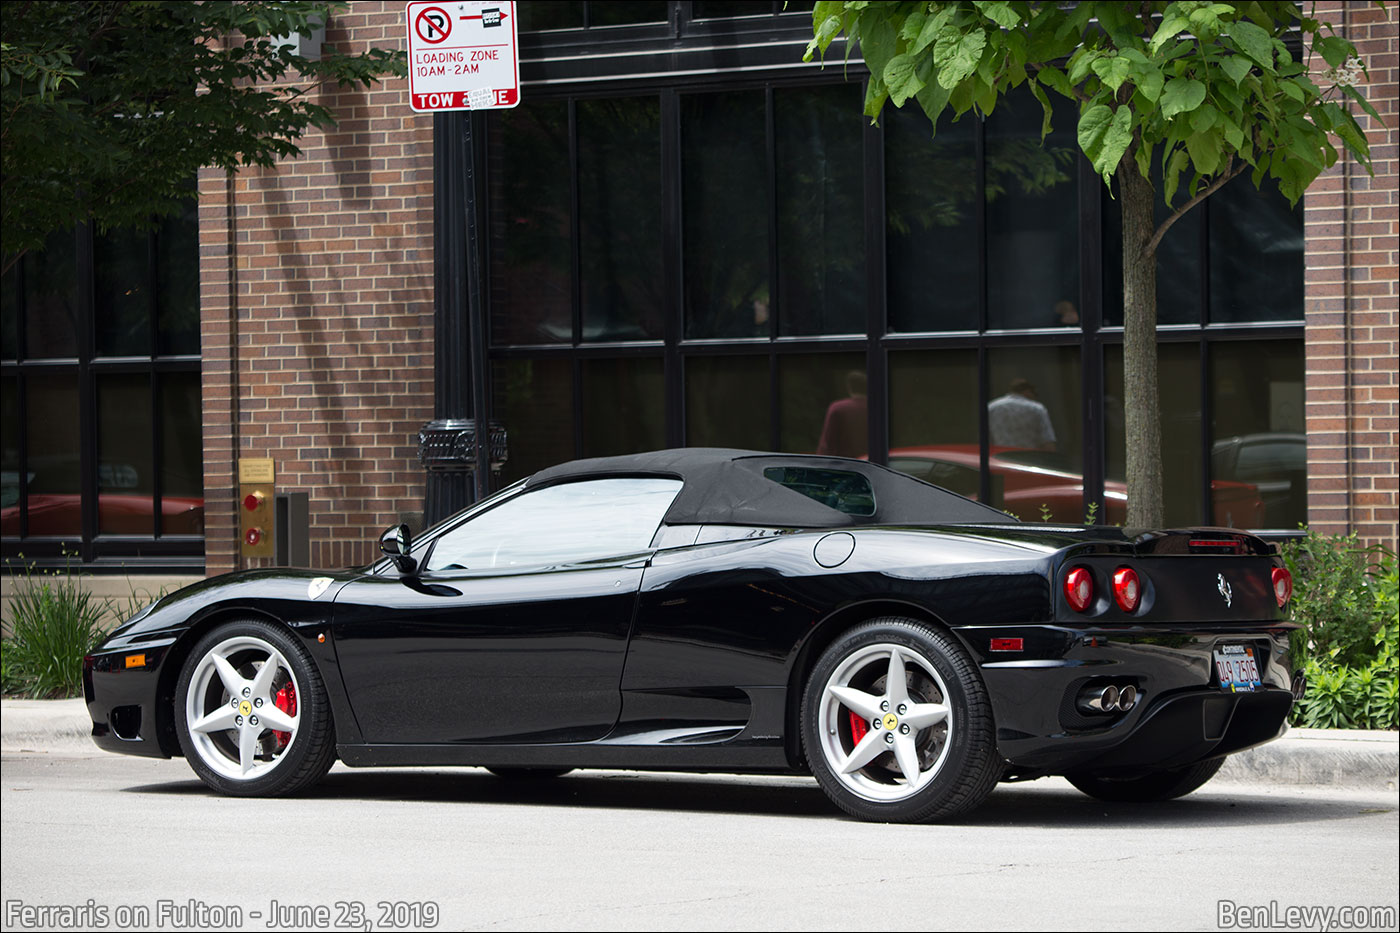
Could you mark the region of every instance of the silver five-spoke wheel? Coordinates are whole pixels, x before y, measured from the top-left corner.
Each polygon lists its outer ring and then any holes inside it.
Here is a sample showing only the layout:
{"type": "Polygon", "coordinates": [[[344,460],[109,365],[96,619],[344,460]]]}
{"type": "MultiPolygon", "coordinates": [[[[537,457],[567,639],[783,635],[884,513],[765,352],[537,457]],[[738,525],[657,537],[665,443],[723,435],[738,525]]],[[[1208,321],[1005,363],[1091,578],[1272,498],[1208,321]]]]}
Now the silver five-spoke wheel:
{"type": "Polygon", "coordinates": [[[878,643],[861,648],[848,655],[827,681],[822,694],[822,752],[835,774],[853,793],[873,801],[894,801],[912,796],[938,772],[945,762],[954,724],[947,701],[947,687],[931,663],[913,651],[892,643],[878,643]]]}
{"type": "Polygon", "coordinates": [[[848,813],[866,819],[899,822],[919,822],[947,818],[975,807],[988,795],[1002,773],[1004,762],[997,754],[990,702],[977,667],[951,635],[910,618],[886,617],[869,621],[840,634],[824,651],[808,675],[801,716],[804,749],[809,766],[829,798],[848,813]]]}
{"type": "Polygon", "coordinates": [[[250,796],[291,794],[308,786],[324,775],[335,759],[334,733],[325,690],[318,671],[305,647],[286,629],[265,621],[251,619],[227,623],[207,634],[192,649],[183,668],[176,694],[176,725],[183,752],[194,771],[206,784],[225,793],[250,796]]]}
{"type": "Polygon", "coordinates": [[[295,743],[301,722],[295,699],[302,691],[286,658],[272,645],[258,637],[236,636],[216,644],[197,662],[186,698],[186,717],[195,751],[206,765],[226,778],[244,780],[260,778],[278,766],[295,743]]]}

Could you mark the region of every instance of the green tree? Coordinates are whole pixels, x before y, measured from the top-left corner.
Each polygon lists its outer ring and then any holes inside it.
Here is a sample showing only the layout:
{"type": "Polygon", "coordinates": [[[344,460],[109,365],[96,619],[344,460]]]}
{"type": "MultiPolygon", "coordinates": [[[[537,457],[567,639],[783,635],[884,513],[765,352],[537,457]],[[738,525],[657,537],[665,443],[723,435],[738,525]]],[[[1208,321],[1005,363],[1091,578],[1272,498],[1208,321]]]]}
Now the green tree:
{"type": "Polygon", "coordinates": [[[1339,142],[1370,170],[1367,141],[1349,106],[1358,105],[1379,122],[1379,117],[1355,86],[1363,70],[1352,43],[1292,3],[1137,2],[1125,3],[939,2],[846,2],[816,3],[808,59],[845,33],[848,50],[857,42],[871,73],[864,111],[875,120],[888,100],[898,107],[913,99],[936,125],[942,112],[989,114],[1005,93],[1025,83],[1045,109],[1044,134],[1050,132],[1050,91],[1074,100],[1079,106],[1078,144],[1107,184],[1116,180],[1123,220],[1125,414],[1129,526],[1162,525],[1162,479],[1156,345],[1156,249],[1164,234],[1183,214],[1246,171],[1256,186],[1271,177],[1294,203],[1320,172],[1337,162],[1339,142]],[[1160,168],[1168,214],[1159,224],[1154,219],[1153,164],[1160,168]],[[1301,61],[1289,47],[1292,35],[1302,38],[1301,61]]]}
{"type": "Polygon", "coordinates": [[[325,83],[368,86],[383,76],[407,73],[402,52],[373,49],[362,55],[338,54],[327,48],[316,61],[299,55],[283,37],[308,34],[342,4],[299,2],[119,2],[20,2],[8,4],[0,28],[0,173],[0,209],[6,271],[26,250],[40,248],[49,234],[88,220],[102,230],[122,226],[145,226],[178,210],[190,194],[190,182],[200,167],[272,166],[278,159],[299,155],[296,141],[308,128],[333,125],[332,112],[314,101],[311,91],[325,83]]]}

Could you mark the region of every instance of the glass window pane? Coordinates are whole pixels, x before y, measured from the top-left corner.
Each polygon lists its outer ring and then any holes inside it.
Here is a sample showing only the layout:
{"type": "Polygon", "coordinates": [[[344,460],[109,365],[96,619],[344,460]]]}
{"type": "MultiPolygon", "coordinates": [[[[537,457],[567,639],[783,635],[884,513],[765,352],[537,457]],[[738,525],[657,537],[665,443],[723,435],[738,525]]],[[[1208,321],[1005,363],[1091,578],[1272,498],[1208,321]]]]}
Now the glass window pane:
{"type": "Polygon", "coordinates": [[[99,534],[154,535],[154,488],[151,380],[147,374],[113,374],[97,378],[99,534]]]}
{"type": "Polygon", "coordinates": [[[1304,263],[1303,202],[1291,207],[1272,181],[1267,183],[1262,191],[1254,188],[1250,180],[1241,176],[1208,199],[1211,260],[1211,322],[1296,321],[1303,320],[1304,263]]]}
{"type": "MultiPolygon", "coordinates": [[[[1229,525],[1237,508],[1232,496],[1223,492],[1207,520],[1202,503],[1200,348],[1198,343],[1180,344],[1163,343],[1158,346],[1159,409],[1162,437],[1164,517],[1167,526],[1182,527],[1208,523],[1229,525]]],[[[1118,525],[1126,520],[1126,458],[1123,352],[1121,345],[1105,347],[1105,505],[1100,508],[1099,521],[1118,525]]]]}
{"type": "Polygon", "coordinates": [[[582,364],[583,388],[583,456],[589,457],[625,454],[665,448],[664,391],[661,360],[654,358],[586,360],[582,364]]]}
{"type": "Polygon", "coordinates": [[[25,354],[29,359],[77,357],[77,273],[75,236],[71,233],[58,233],[50,236],[43,250],[30,252],[24,256],[23,297],[25,320],[25,354]]]}
{"type": "Polygon", "coordinates": [[[28,489],[27,503],[29,536],[76,536],[81,534],[81,471],[80,466],[77,380],[71,375],[33,375],[26,378],[26,421],[28,489]]]}
{"type": "Polygon", "coordinates": [[[491,197],[493,214],[491,260],[491,339],[494,344],[568,343],[572,341],[572,288],[570,178],[567,103],[560,101],[529,102],[495,115],[490,134],[491,197]]]}
{"type": "Polygon", "coordinates": [[[594,0],[588,4],[588,23],[590,27],[624,25],[651,23],[663,23],[667,21],[667,4],[662,0],[594,0]]]}
{"type": "Polygon", "coordinates": [[[765,356],[692,357],[685,362],[686,394],[686,443],[691,446],[733,447],[743,449],[766,450],[771,447],[770,379],[769,358],[765,356]]]}
{"type": "Polygon", "coordinates": [[[16,359],[18,355],[18,318],[20,311],[20,290],[19,285],[21,260],[13,265],[0,279],[0,359],[16,359]]]}
{"type": "Polygon", "coordinates": [[[584,0],[523,0],[517,4],[520,32],[567,28],[581,28],[584,24],[584,0]]]}
{"type": "Polygon", "coordinates": [[[975,235],[976,174],[974,165],[976,121],[970,117],[954,123],[946,119],[940,123],[936,137],[927,118],[916,105],[899,109],[887,107],[882,119],[885,130],[887,280],[889,325],[892,332],[974,330],[978,327],[978,245],[975,235]]]}
{"type": "Polygon", "coordinates": [[[866,329],[864,215],[863,192],[862,92],[859,83],[796,89],[778,89],[774,93],[777,150],[778,312],[779,332],[784,335],[864,333],[866,329]]]}
{"type": "Polygon", "coordinates": [[[787,488],[791,489],[828,507],[847,514],[862,516],[874,515],[876,505],[874,493],[866,477],[858,473],[844,471],[785,466],[764,468],[763,473],[764,477],[787,488]]]}
{"type": "Polygon", "coordinates": [[[20,533],[19,482],[20,478],[19,381],[17,376],[0,377],[0,534],[17,537],[20,533]]]}
{"type": "Polygon", "coordinates": [[[501,478],[503,483],[513,482],[547,467],[575,458],[572,365],[568,360],[513,359],[496,361],[492,367],[495,416],[508,431],[509,458],[503,468],[501,478]]]}
{"type": "MultiPolygon", "coordinates": [[[[696,0],[692,5],[692,17],[696,19],[762,15],[773,13],[775,4],[770,0],[696,0]]],[[[777,6],[782,9],[781,1],[777,6]]]]}
{"type": "Polygon", "coordinates": [[[577,104],[583,337],[584,341],[660,338],[663,331],[663,281],[661,265],[661,229],[659,101],[656,97],[585,100],[577,104]]]}
{"type": "Polygon", "coordinates": [[[570,563],[630,554],[647,550],[659,524],[682,485],[680,480],[657,478],[618,478],[569,483],[528,492],[507,500],[443,536],[434,546],[429,562],[428,571],[495,570],[570,563]]]}
{"type": "MultiPolygon", "coordinates": [[[[1159,324],[1187,324],[1200,322],[1202,313],[1201,279],[1201,239],[1206,209],[1205,205],[1197,205],[1176,221],[1159,243],[1157,251],[1157,318],[1159,324]]],[[[1123,305],[1121,201],[1117,200],[1116,183],[1112,197],[1106,187],[1103,192],[1103,248],[1104,256],[1103,313],[1105,325],[1116,326],[1123,323],[1123,305]]],[[[1154,222],[1160,224],[1170,212],[1162,198],[1160,163],[1154,165],[1152,176],[1154,187],[1154,222]]],[[[1184,186],[1177,191],[1176,204],[1184,203],[1189,197],[1184,186]]]]}
{"type": "Polygon", "coordinates": [[[194,355],[200,352],[199,250],[197,204],[191,199],[182,212],[164,219],[155,236],[158,296],[158,353],[163,355],[182,354],[194,355]]]}
{"type": "Polygon", "coordinates": [[[114,229],[107,234],[94,235],[94,301],[96,354],[100,356],[149,356],[151,352],[152,283],[151,278],[151,238],[148,234],[114,229]]]}
{"type": "Polygon", "coordinates": [[[804,355],[785,355],[778,358],[779,392],[779,449],[785,452],[830,454],[835,456],[864,457],[868,448],[867,381],[864,353],[832,353],[804,355]]]}
{"type": "Polygon", "coordinates": [[[771,310],[765,110],[763,91],[744,91],[719,94],[684,95],[681,99],[686,337],[734,337],[768,335],[771,310]]]}
{"type": "Polygon", "coordinates": [[[200,373],[195,372],[166,374],[160,377],[161,455],[161,534],[202,534],[204,529],[203,464],[200,373]]]}
{"type": "Polygon", "coordinates": [[[1080,357],[1078,347],[1043,347],[1035,348],[999,348],[988,351],[988,382],[989,467],[993,475],[993,504],[1029,521],[1040,520],[1047,508],[1052,522],[1081,522],[1084,517],[1082,457],[1080,357]]]}
{"type": "Polygon", "coordinates": [[[889,355],[890,408],[890,440],[889,465],[893,468],[973,499],[979,498],[979,437],[977,352],[970,350],[896,352],[889,355]]]}
{"type": "Polygon", "coordinates": [[[1306,520],[1306,441],[1304,420],[1303,342],[1282,340],[1214,344],[1210,349],[1211,358],[1212,452],[1212,487],[1218,500],[1227,494],[1244,503],[1258,501],[1260,514],[1256,522],[1240,522],[1238,509],[1231,525],[1292,530],[1306,520]]]}
{"type": "Polygon", "coordinates": [[[1079,303],[1079,245],[1077,175],[1077,109],[1070,101],[1054,96],[1054,131],[1041,144],[1042,107],[1023,87],[1000,102],[985,124],[987,259],[987,296],[990,328],[1025,328],[1057,326],[1063,318],[1061,302],[1079,303]]]}

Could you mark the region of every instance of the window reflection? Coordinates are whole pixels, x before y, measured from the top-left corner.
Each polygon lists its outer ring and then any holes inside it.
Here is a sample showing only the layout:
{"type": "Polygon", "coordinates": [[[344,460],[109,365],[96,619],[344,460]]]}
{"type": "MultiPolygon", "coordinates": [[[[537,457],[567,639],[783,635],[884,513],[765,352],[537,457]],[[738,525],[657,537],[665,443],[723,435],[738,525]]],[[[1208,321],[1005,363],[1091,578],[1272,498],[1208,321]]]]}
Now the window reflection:
{"type": "Polygon", "coordinates": [[[161,534],[202,534],[204,530],[203,463],[200,374],[196,372],[167,373],[160,377],[161,473],[161,534]]]}
{"type": "Polygon", "coordinates": [[[890,354],[890,440],[889,463],[890,467],[970,498],[979,499],[979,423],[976,392],[978,372],[976,351],[968,350],[912,351],[890,354]]]}
{"type": "Polygon", "coordinates": [[[98,377],[98,534],[154,535],[155,531],[151,391],[149,374],[115,374],[98,377]]]}
{"type": "Polygon", "coordinates": [[[627,340],[661,337],[663,281],[661,262],[660,165],[659,99],[651,97],[585,100],[577,103],[580,233],[583,340],[627,340]]]}
{"type": "Polygon", "coordinates": [[[688,337],[732,337],[768,335],[771,312],[768,194],[764,93],[756,91],[687,95],[682,98],[682,184],[684,207],[686,333],[688,337]]]}
{"type": "Polygon", "coordinates": [[[24,312],[25,356],[31,359],[46,358],[69,358],[77,356],[78,310],[77,301],[78,283],[75,236],[71,233],[57,233],[50,236],[43,251],[30,251],[21,260],[23,267],[22,281],[24,312]]]}
{"type": "Polygon", "coordinates": [[[503,483],[512,482],[552,465],[573,459],[575,451],[574,430],[573,367],[571,361],[560,359],[512,360],[497,361],[493,367],[493,400],[495,416],[507,429],[509,441],[509,457],[500,476],[503,483]]]}
{"type": "Polygon", "coordinates": [[[1228,484],[1255,489],[1262,513],[1255,523],[1237,523],[1244,527],[1261,527],[1292,530],[1306,520],[1306,441],[1304,421],[1303,347],[1295,341],[1254,341],[1247,344],[1217,344],[1211,347],[1212,446],[1211,451],[1212,486],[1228,484]]]}
{"type": "Polygon", "coordinates": [[[1085,513],[1082,461],[1080,357],[1078,347],[1000,348],[988,352],[988,417],[990,469],[993,475],[992,505],[1012,512],[1023,520],[1082,521],[1085,513]]]}
{"type": "Polygon", "coordinates": [[[1208,199],[1211,255],[1210,310],[1211,322],[1301,320],[1303,316],[1304,265],[1303,202],[1290,206],[1273,181],[1267,182],[1262,190],[1256,190],[1248,178],[1239,177],[1208,199]]]}
{"type": "Polygon", "coordinates": [[[1061,302],[1079,302],[1079,255],[1076,114],[1074,104],[1055,95],[1054,131],[1041,142],[1043,108],[1023,88],[1001,101],[985,123],[985,185],[987,240],[987,293],[989,324],[992,328],[1032,328],[1062,325],[1061,302]]]}
{"type": "Polygon", "coordinates": [[[81,534],[81,463],[79,447],[78,396],[76,381],[68,376],[35,375],[26,377],[27,498],[28,530],[29,536],[76,536],[81,534]]]}
{"type": "Polygon", "coordinates": [[[815,355],[785,355],[778,358],[779,392],[779,434],[781,451],[797,453],[821,453],[839,456],[864,457],[868,448],[867,390],[864,353],[836,353],[815,355]]]}
{"type": "Polygon", "coordinates": [[[759,356],[692,357],[686,361],[686,443],[691,446],[709,446],[764,450],[771,448],[769,359],[767,354],[759,356]]]}
{"type": "Polygon", "coordinates": [[[664,394],[661,359],[656,358],[590,359],[582,362],[583,390],[583,457],[593,457],[642,452],[665,447],[664,394]]]}

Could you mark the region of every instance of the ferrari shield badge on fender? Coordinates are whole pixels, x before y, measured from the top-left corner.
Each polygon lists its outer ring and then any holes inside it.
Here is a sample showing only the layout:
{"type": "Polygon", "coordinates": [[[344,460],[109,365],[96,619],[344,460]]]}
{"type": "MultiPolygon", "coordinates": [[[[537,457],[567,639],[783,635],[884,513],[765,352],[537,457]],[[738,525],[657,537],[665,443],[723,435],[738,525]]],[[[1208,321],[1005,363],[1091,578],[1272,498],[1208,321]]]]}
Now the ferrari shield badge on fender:
{"type": "Polygon", "coordinates": [[[1228,608],[1230,608],[1232,603],[1232,589],[1229,583],[1225,579],[1222,572],[1217,575],[1218,581],[1218,585],[1217,589],[1223,598],[1228,608]]]}
{"type": "Polygon", "coordinates": [[[308,589],[308,598],[315,600],[322,595],[332,582],[332,578],[326,577],[318,577],[309,582],[308,589]]]}

